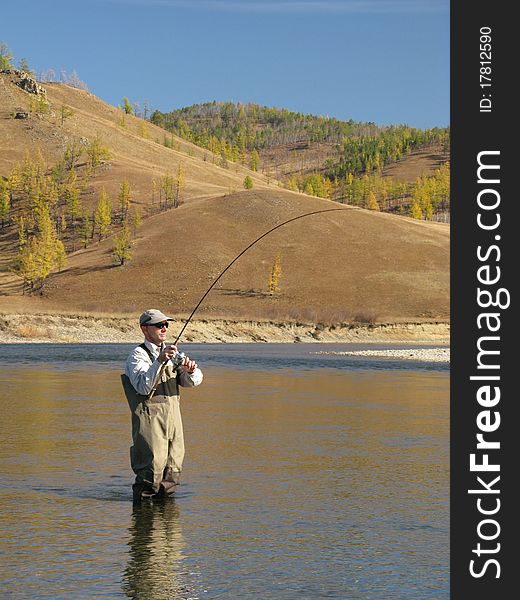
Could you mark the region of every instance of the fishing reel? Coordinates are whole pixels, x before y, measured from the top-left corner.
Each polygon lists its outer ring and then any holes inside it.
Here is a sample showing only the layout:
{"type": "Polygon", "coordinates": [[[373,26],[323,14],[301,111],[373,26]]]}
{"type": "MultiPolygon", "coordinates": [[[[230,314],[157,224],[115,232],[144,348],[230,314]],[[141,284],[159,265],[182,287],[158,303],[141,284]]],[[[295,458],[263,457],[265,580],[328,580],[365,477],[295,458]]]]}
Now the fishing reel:
{"type": "Polygon", "coordinates": [[[182,363],[186,356],[184,352],[176,352],[172,358],[170,359],[172,363],[174,369],[178,368],[182,363]]]}

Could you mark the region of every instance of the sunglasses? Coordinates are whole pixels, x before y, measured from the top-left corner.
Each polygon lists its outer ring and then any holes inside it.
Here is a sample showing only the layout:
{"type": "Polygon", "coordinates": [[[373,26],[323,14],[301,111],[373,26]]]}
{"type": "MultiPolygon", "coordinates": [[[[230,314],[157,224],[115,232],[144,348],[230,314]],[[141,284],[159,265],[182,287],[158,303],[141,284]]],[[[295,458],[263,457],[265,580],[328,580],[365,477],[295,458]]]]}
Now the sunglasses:
{"type": "Polygon", "coordinates": [[[168,329],[169,325],[169,323],[167,322],[163,322],[161,323],[151,324],[147,324],[147,326],[153,326],[159,329],[165,328],[168,329]]]}

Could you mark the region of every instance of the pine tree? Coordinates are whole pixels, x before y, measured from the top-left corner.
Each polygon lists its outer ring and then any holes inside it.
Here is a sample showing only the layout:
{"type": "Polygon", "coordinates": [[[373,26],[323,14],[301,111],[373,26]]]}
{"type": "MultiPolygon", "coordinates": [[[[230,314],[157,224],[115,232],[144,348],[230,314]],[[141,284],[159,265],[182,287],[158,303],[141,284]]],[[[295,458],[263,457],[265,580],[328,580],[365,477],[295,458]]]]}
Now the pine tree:
{"type": "Polygon", "coordinates": [[[142,224],[142,220],[141,215],[138,209],[136,208],[135,208],[131,216],[130,221],[133,231],[133,236],[135,237],[137,230],[140,226],[142,224]]]}
{"type": "Polygon", "coordinates": [[[375,193],[371,190],[368,195],[368,197],[366,207],[368,210],[372,210],[379,211],[380,209],[375,193]]]}
{"type": "MultiPolygon", "coordinates": [[[[35,232],[27,243],[21,244],[17,262],[18,266],[18,273],[24,281],[24,288],[32,292],[37,290],[41,291],[45,281],[54,268],[62,269],[66,261],[66,255],[63,243],[59,240],[56,229],[50,215],[48,206],[44,205],[38,215],[35,232]]],[[[20,233],[22,228],[20,225],[20,233]]]]}
{"type": "Polygon", "coordinates": [[[410,209],[410,216],[415,219],[422,219],[423,217],[423,213],[420,204],[417,200],[418,199],[413,199],[412,202],[410,209]]]}
{"type": "Polygon", "coordinates": [[[57,269],[61,272],[66,263],[67,259],[65,248],[61,240],[57,239],[55,241],[55,264],[57,269]]]}
{"type": "Polygon", "coordinates": [[[132,248],[131,235],[126,223],[125,223],[120,233],[114,237],[113,253],[119,262],[121,266],[130,261],[132,257],[132,253],[131,248],[132,248]]]}
{"type": "Polygon", "coordinates": [[[66,231],[67,227],[67,223],[65,213],[61,213],[61,215],[59,219],[59,232],[60,236],[66,231]]]}
{"type": "Polygon", "coordinates": [[[74,228],[74,224],[76,219],[81,216],[82,209],[81,205],[80,196],[81,190],[74,185],[76,178],[74,177],[72,182],[68,183],[65,188],[65,195],[67,210],[69,216],[71,227],[74,228]]]}
{"type": "Polygon", "coordinates": [[[288,178],[286,184],[287,189],[294,191],[298,191],[297,178],[293,175],[288,178]]]}
{"type": "Polygon", "coordinates": [[[97,206],[96,207],[94,215],[94,226],[98,233],[98,237],[99,241],[110,233],[111,229],[111,205],[109,197],[105,190],[103,189],[100,194],[97,206]]]}
{"type": "Polygon", "coordinates": [[[80,240],[85,248],[87,248],[90,239],[91,239],[93,231],[92,222],[88,210],[85,210],[83,216],[80,228],[79,233],[80,240]]]}
{"type": "Polygon", "coordinates": [[[31,292],[33,291],[37,278],[37,268],[34,255],[30,248],[25,248],[19,252],[18,267],[18,274],[22,277],[23,283],[23,293],[25,294],[26,291],[31,292]]]}
{"type": "Polygon", "coordinates": [[[12,62],[13,58],[12,54],[8,46],[4,42],[0,42],[0,70],[11,69],[13,66],[12,62]]]}
{"type": "Polygon", "coordinates": [[[24,58],[20,58],[19,63],[19,69],[27,73],[33,77],[35,76],[35,72],[30,68],[28,61],[24,58]]]}
{"type": "Polygon", "coordinates": [[[4,227],[6,222],[9,218],[10,204],[10,195],[8,185],[0,175],[0,223],[2,228],[4,227]]]}
{"type": "Polygon", "coordinates": [[[121,210],[121,222],[126,220],[130,204],[131,191],[129,182],[125,179],[120,185],[120,190],[118,196],[120,206],[121,210]]]}
{"type": "Polygon", "coordinates": [[[123,107],[125,114],[133,114],[133,110],[132,106],[129,101],[127,97],[124,97],[123,100],[123,107]]]}
{"type": "Polygon", "coordinates": [[[23,216],[20,216],[18,223],[18,246],[20,253],[24,249],[27,243],[27,237],[26,233],[25,220],[23,216]]]}
{"type": "Polygon", "coordinates": [[[176,177],[175,182],[175,195],[174,208],[176,208],[180,205],[181,201],[181,192],[186,186],[184,172],[183,164],[179,163],[176,177]]]}
{"type": "Polygon", "coordinates": [[[253,182],[252,178],[248,175],[244,178],[243,185],[246,190],[252,189],[253,187],[253,182]]]}
{"type": "Polygon", "coordinates": [[[161,184],[160,186],[161,192],[164,192],[165,204],[165,210],[167,207],[171,200],[172,203],[175,197],[174,186],[174,179],[172,175],[166,175],[161,178],[161,184]]]}
{"type": "Polygon", "coordinates": [[[260,164],[260,158],[258,153],[256,149],[253,149],[252,154],[251,152],[250,166],[251,170],[257,172],[260,164]]]}
{"type": "Polygon", "coordinates": [[[158,189],[158,185],[156,179],[152,179],[152,207],[155,203],[155,196],[158,189]]]}
{"type": "Polygon", "coordinates": [[[268,281],[268,292],[270,296],[271,296],[280,291],[279,285],[282,273],[281,260],[280,253],[276,257],[271,269],[268,281]]]}
{"type": "Polygon", "coordinates": [[[62,104],[60,110],[61,126],[63,126],[65,120],[70,117],[74,114],[74,112],[71,107],[64,104],[62,104]]]}
{"type": "Polygon", "coordinates": [[[103,144],[100,138],[96,137],[94,140],[87,145],[86,150],[89,160],[89,164],[91,168],[93,173],[95,173],[96,169],[100,166],[102,162],[106,160],[110,160],[111,156],[110,150],[105,146],[103,144]]]}
{"type": "Polygon", "coordinates": [[[148,130],[147,125],[145,122],[141,122],[139,125],[139,136],[145,139],[149,139],[150,136],[148,130]]]}

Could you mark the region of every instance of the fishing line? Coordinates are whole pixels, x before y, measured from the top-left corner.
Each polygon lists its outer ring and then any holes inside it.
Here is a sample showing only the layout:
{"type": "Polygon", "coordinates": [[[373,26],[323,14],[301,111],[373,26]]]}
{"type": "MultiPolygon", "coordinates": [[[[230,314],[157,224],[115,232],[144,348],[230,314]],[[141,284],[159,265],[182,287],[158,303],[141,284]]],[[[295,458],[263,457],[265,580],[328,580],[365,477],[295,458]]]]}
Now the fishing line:
{"type": "Polygon", "coordinates": [[[203,295],[195,307],[175,340],[174,345],[177,345],[178,342],[189,323],[201,304],[213,288],[221,278],[242,255],[258,242],[274,231],[287,224],[302,218],[322,213],[337,211],[345,211],[350,209],[344,208],[334,208],[330,209],[326,209],[305,213],[287,220],[277,225],[266,232],[256,239],[237,255],[225,268],[219,275],[203,295]]]}

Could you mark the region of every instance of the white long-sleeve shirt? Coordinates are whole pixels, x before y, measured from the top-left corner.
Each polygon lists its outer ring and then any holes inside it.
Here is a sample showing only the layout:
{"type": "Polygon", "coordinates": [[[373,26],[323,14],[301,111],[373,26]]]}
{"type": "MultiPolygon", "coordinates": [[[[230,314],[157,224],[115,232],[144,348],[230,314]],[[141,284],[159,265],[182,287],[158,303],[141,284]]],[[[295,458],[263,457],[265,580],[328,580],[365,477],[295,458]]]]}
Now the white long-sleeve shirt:
{"type": "MultiPolygon", "coordinates": [[[[152,363],[149,355],[142,347],[138,346],[130,353],[126,363],[125,372],[138,394],[147,395],[151,392],[156,381],[163,364],[157,360],[162,348],[145,339],[144,343],[150,351],[154,359],[152,363]]],[[[181,370],[179,378],[179,384],[184,387],[193,387],[202,383],[203,375],[201,370],[198,368],[192,373],[181,370]]]]}

